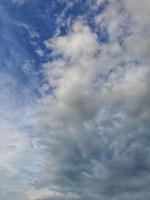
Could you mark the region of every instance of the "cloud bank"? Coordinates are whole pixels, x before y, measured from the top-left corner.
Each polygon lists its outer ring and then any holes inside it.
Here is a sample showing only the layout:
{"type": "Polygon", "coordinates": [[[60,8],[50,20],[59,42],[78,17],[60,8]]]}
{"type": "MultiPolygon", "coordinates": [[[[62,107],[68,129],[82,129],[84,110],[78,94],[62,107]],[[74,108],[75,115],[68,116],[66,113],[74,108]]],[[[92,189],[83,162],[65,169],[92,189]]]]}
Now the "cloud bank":
{"type": "Polygon", "coordinates": [[[127,200],[134,199],[149,199],[150,195],[149,191],[150,179],[149,175],[150,167],[149,131],[150,107],[149,99],[150,97],[150,84],[149,77],[150,73],[149,62],[149,10],[150,12],[148,0],[142,1],[122,1],[110,0],[106,2],[95,1],[95,6],[91,7],[97,10],[100,5],[105,4],[105,9],[99,14],[94,15],[95,30],[90,27],[85,16],[77,18],[71,21],[66,35],[57,35],[44,42],[45,46],[52,51],[52,55],[53,59],[43,65],[43,74],[47,81],[47,86],[51,91],[49,95],[43,95],[39,102],[38,123],[36,128],[37,136],[45,157],[45,165],[43,173],[34,185],[35,191],[39,191],[38,195],[33,199],[88,199],[92,200],[117,199],[127,200]],[[108,38],[106,42],[99,41],[99,29],[103,30],[107,30],[108,38]]]}
{"type": "MultiPolygon", "coordinates": [[[[59,0],[50,2],[38,0],[36,1],[12,0],[13,6],[17,11],[19,17],[19,10],[28,11],[31,16],[24,15],[22,20],[14,21],[19,29],[23,31],[21,41],[26,43],[23,37],[29,40],[26,48],[29,56],[23,64],[21,70],[22,79],[16,75],[19,67],[15,69],[13,74],[11,70],[1,70],[0,79],[0,122],[1,126],[0,135],[1,144],[0,149],[0,197],[4,200],[51,200],[106,200],[142,200],[149,200],[150,174],[150,100],[150,65],[149,54],[150,50],[149,27],[150,5],[149,0],[97,0],[75,1],[59,0]],[[49,9],[48,4],[53,15],[51,24],[47,25],[49,9]],[[54,32],[47,34],[45,27],[50,27],[55,25],[54,32]],[[37,64],[30,58],[30,53],[37,58],[37,64]],[[33,77],[36,79],[27,84],[26,81],[33,77]],[[31,14],[32,8],[36,8],[36,14],[31,14]],[[29,22],[33,15],[33,24],[29,22]]],[[[23,47],[16,38],[10,37],[17,41],[17,45],[23,47]]],[[[12,20],[9,18],[9,25],[12,20]]]]}

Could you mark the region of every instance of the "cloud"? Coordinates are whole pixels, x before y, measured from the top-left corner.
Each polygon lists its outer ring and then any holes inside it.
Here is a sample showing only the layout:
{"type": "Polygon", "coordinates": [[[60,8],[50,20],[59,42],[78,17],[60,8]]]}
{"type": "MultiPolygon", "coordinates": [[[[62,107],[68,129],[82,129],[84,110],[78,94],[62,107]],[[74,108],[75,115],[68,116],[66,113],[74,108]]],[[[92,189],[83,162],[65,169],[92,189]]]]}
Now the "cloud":
{"type": "Polygon", "coordinates": [[[63,59],[59,59],[51,63],[44,64],[44,68],[45,74],[48,78],[47,80],[51,86],[55,88],[54,95],[56,98],[57,107],[54,106],[55,112],[58,116],[65,117],[69,117],[72,115],[73,118],[79,119],[83,117],[87,118],[91,115],[95,113],[96,109],[96,100],[94,97],[94,91],[90,87],[89,82],[91,82],[94,76],[98,70],[94,65],[98,64],[97,63],[96,54],[99,48],[98,44],[96,40],[96,35],[90,31],[89,27],[78,22],[73,25],[71,32],[68,36],[61,37],[57,37],[51,40],[45,42],[46,46],[53,49],[53,54],[63,56],[63,59]]]}
{"type": "Polygon", "coordinates": [[[18,128],[18,127],[14,126],[14,124],[6,118],[4,113],[0,118],[0,129],[1,127],[0,134],[1,145],[0,150],[0,174],[1,178],[0,183],[0,190],[1,196],[4,200],[20,198],[25,199],[24,197],[25,197],[24,193],[22,190],[26,183],[26,180],[23,181],[23,174],[20,174],[20,168],[24,168],[23,163],[19,163],[18,161],[23,155],[28,145],[28,139],[23,131],[18,128]],[[19,190],[19,187],[21,185],[22,185],[22,189],[21,186],[19,190]]]}
{"type": "MultiPolygon", "coordinates": [[[[115,1],[109,1],[108,8],[101,14],[97,17],[96,26],[105,26],[109,34],[109,41],[105,43],[99,42],[97,33],[92,31],[86,21],[75,21],[66,36],[55,36],[44,43],[52,52],[53,60],[43,65],[43,73],[51,89],[50,95],[43,95],[39,103],[38,120],[36,130],[39,143],[43,148],[43,154],[46,160],[44,171],[42,175],[37,181],[34,186],[36,190],[49,188],[49,192],[54,192],[65,193],[64,197],[59,197],[55,194],[53,199],[71,199],[67,196],[68,192],[77,195],[78,199],[95,199],[99,200],[110,199],[149,199],[150,194],[149,191],[150,180],[148,175],[150,170],[149,125],[148,123],[150,115],[149,110],[149,62],[146,63],[144,57],[146,56],[148,47],[143,41],[143,32],[138,34],[143,50],[130,51],[130,45],[134,48],[136,43],[133,39],[137,34],[135,31],[137,25],[131,26],[128,13],[126,9],[130,9],[115,1]],[[124,30],[128,27],[127,31],[124,30]]],[[[43,194],[40,199],[46,199],[51,198],[51,193],[47,196],[43,194]]]]}
{"type": "Polygon", "coordinates": [[[56,54],[64,55],[64,57],[69,58],[73,61],[74,60],[76,60],[81,57],[85,55],[86,56],[90,55],[95,53],[98,44],[96,42],[96,35],[90,31],[89,27],[79,22],[76,22],[72,27],[72,29],[70,33],[66,37],[64,36],[57,37],[52,39],[45,42],[46,47],[51,48],[53,49],[53,53],[56,54]]]}
{"type": "Polygon", "coordinates": [[[38,171],[40,167],[39,162],[39,156],[37,156],[35,148],[36,147],[32,148],[31,141],[30,139],[31,135],[29,128],[33,122],[32,114],[33,112],[33,108],[31,104],[31,98],[29,103],[28,98],[28,91],[23,88],[18,87],[17,79],[13,76],[7,72],[1,71],[0,74],[0,139],[1,143],[0,148],[0,174],[1,178],[0,183],[0,190],[1,198],[5,200],[11,199],[27,199],[26,189],[34,177],[31,178],[29,174],[33,173],[34,175],[38,171]]]}
{"type": "Polygon", "coordinates": [[[112,90],[114,94],[113,93],[114,96],[122,101],[124,101],[129,112],[130,111],[132,112],[130,113],[135,113],[138,115],[143,113],[140,112],[149,112],[149,88],[150,83],[149,82],[149,72],[150,74],[149,66],[137,66],[131,65],[129,69],[125,72],[124,77],[120,80],[116,84],[112,90]]]}
{"type": "MultiPolygon", "coordinates": [[[[2,192],[2,199],[21,199],[38,200],[47,199],[65,200],[69,199],[90,200],[120,200],[141,199],[148,200],[150,196],[149,188],[150,184],[150,158],[149,135],[150,105],[149,100],[150,96],[149,81],[150,70],[149,65],[149,24],[148,17],[149,13],[148,0],[143,2],[136,0],[130,1],[107,0],[109,1],[86,1],[86,6],[94,4],[89,8],[90,18],[86,13],[74,19],[66,16],[69,9],[74,7],[74,3],[69,3],[65,10],[58,17],[56,34],[44,41],[44,45],[51,54],[50,59],[41,66],[41,72],[44,80],[39,89],[41,95],[36,108],[29,105],[25,108],[22,102],[26,96],[27,89],[20,88],[15,80],[7,74],[1,74],[1,95],[0,95],[2,119],[0,117],[1,127],[0,138],[3,142],[0,149],[1,159],[1,169],[5,172],[0,183],[0,192],[2,192]],[[61,35],[60,26],[62,19],[65,19],[66,33],[61,35]],[[101,38],[102,32],[106,38],[105,42],[101,38]],[[106,4],[103,9],[98,11],[102,4],[106,4]],[[4,112],[4,108],[8,108],[8,113],[4,112]],[[12,99],[11,104],[7,99],[12,99]],[[144,12],[138,12],[141,8],[144,12]]],[[[33,38],[39,38],[30,31],[28,26],[23,25],[33,38]]],[[[24,66],[25,73],[30,73],[28,66],[24,66]]],[[[42,56],[40,47],[36,53],[42,56]]],[[[29,99],[32,100],[33,96],[29,94],[29,99]]],[[[26,104],[31,102],[25,99],[26,104]]]]}
{"type": "Polygon", "coordinates": [[[128,1],[124,1],[124,4],[128,12],[131,16],[134,23],[137,23],[137,25],[144,26],[146,25],[146,27],[149,23],[150,5],[150,2],[147,0],[142,1],[142,2],[139,0],[135,0],[131,1],[127,0],[128,1]]]}

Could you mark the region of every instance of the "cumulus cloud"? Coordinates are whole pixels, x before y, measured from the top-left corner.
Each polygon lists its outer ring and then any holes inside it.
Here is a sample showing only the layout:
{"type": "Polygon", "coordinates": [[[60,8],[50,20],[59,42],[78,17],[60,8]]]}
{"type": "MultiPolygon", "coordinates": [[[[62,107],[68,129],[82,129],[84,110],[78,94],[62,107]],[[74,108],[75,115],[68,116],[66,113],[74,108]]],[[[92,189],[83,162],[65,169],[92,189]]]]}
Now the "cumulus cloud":
{"type": "Polygon", "coordinates": [[[54,38],[46,42],[45,43],[48,48],[52,48],[54,56],[57,55],[63,56],[64,57],[44,65],[44,71],[48,81],[52,88],[56,88],[54,90],[53,97],[55,97],[57,106],[52,107],[56,110],[52,111],[57,114],[62,117],[70,117],[72,115],[73,118],[79,119],[83,117],[87,118],[93,115],[96,111],[96,100],[94,96],[95,91],[92,88],[89,83],[93,81],[96,73],[102,69],[97,69],[97,60],[96,55],[99,49],[99,46],[96,40],[96,35],[90,31],[90,30],[87,26],[77,22],[73,26],[71,31],[68,36],[64,36],[54,38]]]}
{"type": "MultiPolygon", "coordinates": [[[[86,1],[87,5],[93,5],[93,7],[88,8],[91,15],[90,21],[87,15],[80,16],[64,23],[67,28],[66,34],[61,35],[57,29],[55,35],[44,42],[45,47],[51,52],[51,59],[42,65],[41,73],[44,78],[44,82],[39,89],[41,96],[38,103],[36,113],[32,122],[33,130],[29,138],[25,133],[19,134],[20,129],[13,126],[8,120],[0,119],[2,123],[0,138],[3,142],[0,149],[0,153],[7,155],[0,157],[1,167],[11,173],[4,177],[11,182],[16,173],[18,178],[13,187],[8,184],[5,189],[12,199],[46,200],[50,199],[63,200],[72,200],[76,199],[81,200],[103,200],[107,199],[114,200],[120,200],[141,199],[148,200],[150,196],[149,188],[150,184],[150,158],[149,135],[150,105],[149,101],[150,95],[150,83],[149,78],[150,72],[149,59],[149,4],[148,0],[141,1],[137,0],[130,1],[126,0],[121,1],[117,0],[98,1],[86,1]],[[29,163],[27,167],[19,166],[22,162],[29,163]],[[102,34],[106,34],[105,40],[100,39],[102,34]],[[31,180],[26,179],[22,183],[23,178],[31,176],[31,180]],[[28,144],[28,139],[32,145],[31,150],[28,144]],[[19,184],[24,186],[17,190],[19,184]],[[10,129],[13,134],[10,136],[10,129]],[[20,179],[19,173],[22,174],[20,179]],[[30,161],[27,158],[29,155],[30,161]]],[[[74,1],[66,6],[66,9],[58,19],[57,24],[61,22],[61,16],[64,19],[68,10],[74,6],[74,1]]],[[[3,199],[9,199],[8,195],[1,189],[3,199]]],[[[3,96],[5,92],[10,93],[10,89],[5,89],[1,98],[4,103],[3,96]]],[[[42,57],[40,49],[36,51],[42,57]]],[[[3,85],[10,85],[9,81],[3,85]]],[[[16,84],[14,80],[11,83],[16,84]]]]}
{"type": "MultiPolygon", "coordinates": [[[[145,62],[145,56],[147,56],[149,47],[143,37],[143,29],[138,15],[135,11],[137,3],[126,1],[121,2],[113,0],[108,2],[108,6],[100,15],[95,16],[96,26],[105,27],[109,35],[109,39],[107,43],[99,42],[97,33],[92,31],[89,26],[85,21],[75,21],[66,36],[55,36],[44,43],[46,47],[52,49],[53,60],[43,65],[43,73],[51,89],[50,95],[43,95],[39,103],[38,122],[36,131],[39,142],[43,149],[43,155],[46,161],[43,173],[34,185],[35,191],[41,188],[48,190],[50,194],[41,193],[41,197],[35,197],[35,199],[75,199],[74,195],[79,199],[96,199],[100,200],[109,199],[121,199],[125,200],[142,198],[148,200],[150,196],[149,189],[150,181],[149,177],[150,165],[149,130],[150,109],[149,100],[149,88],[150,84],[149,79],[149,61],[145,62]],[[136,37],[140,38],[141,46],[136,45],[136,37]],[[138,26],[141,28],[138,33],[136,31],[138,26]],[[63,193],[65,196],[58,196],[63,193]],[[68,193],[73,195],[68,197],[68,193]],[[131,23],[132,20],[137,22],[131,23]]],[[[148,1],[144,1],[145,5],[148,5],[148,1]]],[[[143,23],[147,23],[145,18],[143,23]]]]}

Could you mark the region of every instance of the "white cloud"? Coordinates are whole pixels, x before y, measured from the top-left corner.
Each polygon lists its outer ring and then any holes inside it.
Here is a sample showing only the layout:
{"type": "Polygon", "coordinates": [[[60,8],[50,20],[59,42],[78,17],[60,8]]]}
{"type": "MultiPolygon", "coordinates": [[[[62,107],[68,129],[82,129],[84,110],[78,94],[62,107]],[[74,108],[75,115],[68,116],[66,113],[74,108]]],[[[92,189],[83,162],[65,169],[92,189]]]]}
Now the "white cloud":
{"type": "Polygon", "coordinates": [[[76,22],[73,26],[69,35],[64,37],[60,36],[50,40],[45,43],[48,48],[52,48],[54,55],[62,55],[64,59],[59,59],[51,63],[47,63],[44,67],[45,74],[48,78],[48,81],[51,86],[55,88],[54,95],[56,99],[56,103],[57,105],[54,112],[62,117],[66,117],[71,115],[77,119],[81,117],[90,117],[96,110],[96,103],[97,99],[95,97],[96,94],[92,88],[89,84],[93,79],[96,73],[102,69],[97,69],[97,63],[96,54],[99,49],[99,46],[96,40],[96,35],[90,31],[90,30],[86,25],[76,22]]]}
{"type": "Polygon", "coordinates": [[[38,55],[42,57],[43,55],[44,57],[44,51],[41,49],[37,49],[36,52],[38,55]]]}
{"type": "MultiPolygon", "coordinates": [[[[136,63],[132,54],[129,50],[128,37],[124,32],[124,28],[120,28],[123,19],[118,18],[118,24],[114,26],[114,30],[110,32],[110,26],[119,15],[120,11],[116,8],[113,0],[110,8],[111,14],[106,9],[105,18],[107,23],[105,24],[110,35],[110,42],[103,44],[98,42],[96,33],[92,32],[86,23],[77,21],[70,30],[66,36],[57,36],[45,42],[46,47],[51,49],[54,60],[43,65],[43,73],[49,85],[53,90],[48,96],[44,94],[40,101],[39,106],[37,129],[37,137],[44,152],[47,161],[44,172],[35,185],[35,187],[45,187],[57,185],[59,192],[71,192],[79,195],[79,199],[95,199],[99,200],[108,199],[130,199],[130,196],[138,198],[136,192],[147,200],[150,195],[148,189],[145,185],[149,186],[150,182],[146,177],[150,167],[150,149],[147,142],[149,126],[147,122],[150,116],[149,109],[149,64],[141,64],[145,60],[141,52],[135,55],[140,55],[139,60],[142,62],[136,63]],[[118,39],[120,36],[124,37],[122,46],[118,39]],[[144,190],[147,194],[147,197],[142,195],[144,190]],[[144,170],[145,174],[141,174],[144,170]]],[[[47,199],[51,197],[50,193],[41,197],[47,199]]],[[[54,199],[61,199],[56,194],[54,199]]],[[[143,44],[143,49],[145,52],[145,44],[143,44]]],[[[67,199],[66,196],[61,198],[67,199]]]]}
{"type": "MultiPolygon", "coordinates": [[[[148,57],[149,53],[149,46],[148,31],[145,31],[144,24],[148,24],[147,18],[148,12],[148,7],[145,13],[136,13],[135,10],[140,8],[140,1],[138,5],[135,2],[110,0],[104,11],[95,17],[96,27],[105,28],[108,34],[108,40],[104,43],[98,41],[99,35],[91,30],[88,24],[82,19],[75,20],[72,26],[68,28],[66,36],[57,35],[44,42],[46,47],[52,49],[53,60],[44,64],[42,72],[46,80],[39,90],[42,96],[39,102],[35,119],[35,128],[34,136],[35,144],[40,146],[40,160],[42,151],[44,162],[41,168],[42,173],[32,182],[33,190],[27,187],[26,194],[29,199],[73,199],[77,198],[81,200],[85,199],[89,200],[120,199],[141,199],[148,200],[150,196],[149,189],[150,181],[149,177],[150,165],[149,130],[150,109],[149,98],[150,98],[149,79],[150,74],[148,57]],[[51,87],[51,93],[46,95],[46,91],[51,87]],[[144,23],[141,23],[141,16],[144,23]]],[[[146,6],[148,1],[143,1],[142,10],[146,6]]],[[[4,143],[3,151],[7,150],[4,143]]]]}
{"type": "Polygon", "coordinates": [[[149,112],[149,101],[148,99],[150,98],[149,93],[150,93],[149,88],[150,83],[149,80],[149,72],[150,74],[149,66],[139,66],[141,67],[135,66],[130,66],[122,79],[118,81],[117,80],[116,84],[112,90],[114,96],[122,101],[124,101],[127,107],[128,110],[132,112],[139,115],[141,112],[145,112],[145,111],[149,112]]]}
{"type": "Polygon", "coordinates": [[[73,61],[78,59],[84,56],[90,56],[97,52],[96,51],[98,47],[98,45],[96,41],[96,35],[90,31],[89,27],[79,22],[76,22],[72,27],[72,29],[70,33],[67,37],[63,36],[57,37],[45,42],[46,47],[51,48],[53,49],[53,53],[57,55],[59,54],[65,56],[63,57],[70,58],[72,62],[73,61]]]}

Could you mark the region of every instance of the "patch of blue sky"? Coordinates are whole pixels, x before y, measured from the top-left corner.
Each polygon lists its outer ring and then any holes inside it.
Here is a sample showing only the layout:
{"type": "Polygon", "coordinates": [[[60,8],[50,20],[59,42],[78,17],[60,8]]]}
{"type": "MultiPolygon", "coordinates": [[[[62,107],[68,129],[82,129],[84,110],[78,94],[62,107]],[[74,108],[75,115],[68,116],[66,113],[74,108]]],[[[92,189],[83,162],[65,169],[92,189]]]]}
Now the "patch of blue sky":
{"type": "Polygon", "coordinates": [[[38,57],[35,52],[35,50],[30,43],[31,41],[28,34],[15,23],[17,22],[13,18],[9,10],[6,6],[4,7],[0,5],[1,9],[1,14],[2,16],[0,22],[1,20],[0,40],[1,44],[0,49],[0,54],[1,58],[0,63],[0,70],[9,73],[14,76],[15,76],[19,83],[20,84],[27,85],[34,88],[37,77],[34,72],[34,71],[38,71],[39,67],[39,64],[38,57]],[[24,69],[25,64],[27,69],[27,62],[28,64],[28,69],[30,69],[30,73],[27,73],[27,70],[25,70],[24,69]]]}
{"type": "Polygon", "coordinates": [[[60,12],[59,11],[63,8],[61,7],[60,7],[53,1],[44,0],[44,4],[42,0],[34,1],[32,0],[27,3],[23,4],[20,8],[20,6],[13,5],[13,6],[9,4],[6,5],[13,18],[18,21],[22,22],[33,28],[35,31],[40,33],[40,37],[39,39],[43,40],[51,36],[52,35],[55,28],[54,24],[55,20],[55,14],[60,12]]]}

